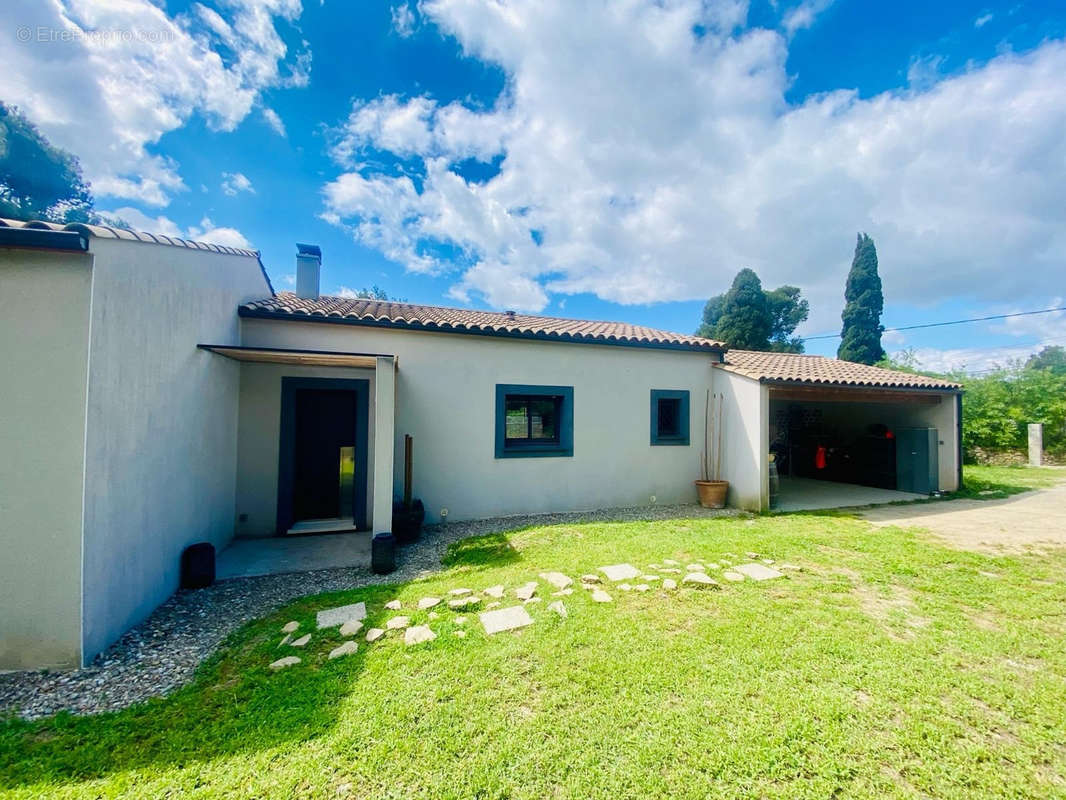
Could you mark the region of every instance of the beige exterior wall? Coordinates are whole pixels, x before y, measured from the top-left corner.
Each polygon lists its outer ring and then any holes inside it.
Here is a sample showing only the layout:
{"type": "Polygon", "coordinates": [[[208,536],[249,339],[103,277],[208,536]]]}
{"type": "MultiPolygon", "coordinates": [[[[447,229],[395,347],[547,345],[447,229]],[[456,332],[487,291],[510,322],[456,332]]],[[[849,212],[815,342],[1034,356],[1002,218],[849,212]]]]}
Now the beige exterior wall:
{"type": "Polygon", "coordinates": [[[237,362],[197,349],[196,344],[238,342],[237,305],[270,294],[257,259],[179,247],[93,237],[89,246],[95,257],[86,444],[84,584],[84,656],[89,659],[146,616],[178,588],[181,550],[192,542],[209,541],[222,548],[233,535],[240,367],[237,362]]]}
{"type": "Polygon", "coordinates": [[[714,369],[714,393],[722,395],[722,424],[723,432],[721,462],[721,478],[729,481],[728,505],[756,512],[768,506],[768,430],[767,425],[769,400],[767,388],[756,381],[719,369],[714,369]]]}
{"type": "MultiPolygon", "coordinates": [[[[393,471],[395,492],[402,486],[402,439],[408,432],[414,439],[414,494],[425,502],[428,522],[439,521],[441,508],[448,508],[450,521],[494,516],[650,504],[653,494],[659,504],[695,502],[703,424],[703,399],[711,379],[711,356],[705,353],[504,339],[496,337],[386,330],[346,325],[246,319],[242,321],[242,345],[397,355],[393,471]],[[495,385],[501,383],[574,386],[574,457],[495,459],[495,385]],[[690,446],[651,446],[650,441],[650,389],[686,389],[690,391],[690,446]]],[[[279,369],[258,400],[250,398],[252,383],[242,380],[241,450],[237,513],[249,513],[249,533],[263,533],[252,521],[263,514],[273,526],[276,500],[280,375],[299,374],[290,368],[279,369]],[[254,419],[244,419],[244,409],[259,404],[254,419]]],[[[329,377],[345,377],[345,369],[314,373],[329,377]]],[[[245,367],[246,377],[263,368],[245,367]]]]}
{"type": "Polygon", "coordinates": [[[0,454],[0,540],[4,551],[0,563],[0,669],[78,666],[82,657],[81,624],[82,515],[90,300],[93,276],[90,255],[0,248],[0,454]]]}

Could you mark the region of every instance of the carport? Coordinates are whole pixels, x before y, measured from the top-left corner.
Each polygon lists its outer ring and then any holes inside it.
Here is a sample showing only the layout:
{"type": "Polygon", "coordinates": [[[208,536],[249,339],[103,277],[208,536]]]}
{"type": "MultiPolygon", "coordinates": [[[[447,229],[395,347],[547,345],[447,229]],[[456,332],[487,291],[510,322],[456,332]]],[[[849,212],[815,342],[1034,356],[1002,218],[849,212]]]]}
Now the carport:
{"type": "Polygon", "coordinates": [[[732,379],[758,380],[766,412],[759,438],[766,445],[766,508],[796,510],[870,505],[917,499],[959,487],[961,386],[932,378],[814,356],[730,350],[726,362],[717,366],[732,379]]]}

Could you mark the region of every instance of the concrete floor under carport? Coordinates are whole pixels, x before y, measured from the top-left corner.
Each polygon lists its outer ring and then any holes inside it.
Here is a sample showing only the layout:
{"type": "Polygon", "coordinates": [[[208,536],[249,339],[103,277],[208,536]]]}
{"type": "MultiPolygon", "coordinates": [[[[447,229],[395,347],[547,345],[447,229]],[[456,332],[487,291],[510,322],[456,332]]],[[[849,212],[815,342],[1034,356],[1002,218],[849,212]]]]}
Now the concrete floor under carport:
{"type": "Polygon", "coordinates": [[[216,564],[216,578],[220,580],[243,577],[313,571],[327,569],[370,565],[372,533],[368,531],[255,538],[236,538],[218,554],[216,564]]]}
{"type": "Polygon", "coordinates": [[[780,488],[776,505],[771,506],[771,511],[787,512],[870,506],[923,499],[927,499],[927,495],[807,478],[786,478],[780,478],[780,488]]]}

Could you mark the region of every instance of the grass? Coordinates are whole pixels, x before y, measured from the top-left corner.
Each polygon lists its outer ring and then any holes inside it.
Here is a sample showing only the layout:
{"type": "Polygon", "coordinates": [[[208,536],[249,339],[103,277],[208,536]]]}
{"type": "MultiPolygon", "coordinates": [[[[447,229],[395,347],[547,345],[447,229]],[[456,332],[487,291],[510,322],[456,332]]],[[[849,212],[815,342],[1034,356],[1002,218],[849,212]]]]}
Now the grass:
{"type": "Polygon", "coordinates": [[[988,466],[966,465],[964,469],[964,485],[961,491],[955,493],[954,497],[970,497],[980,499],[1000,499],[1023,492],[1048,487],[1059,481],[1066,479],[1066,470],[1059,468],[1035,468],[1023,466],[988,466]]]}
{"type": "MultiPolygon", "coordinates": [[[[427,580],[305,598],[237,632],[189,686],[166,698],[107,716],[0,722],[0,797],[612,798],[647,797],[1063,797],[1066,784],[1066,553],[995,557],[950,550],[912,530],[879,529],[845,516],[795,516],[539,527],[463,541],[451,548],[443,571],[427,580]],[[561,621],[543,603],[528,606],[537,623],[519,632],[485,637],[472,613],[460,640],[454,612],[442,611],[435,642],[411,648],[391,637],[335,662],[324,659],[339,634],[315,634],[300,666],[273,674],[265,666],[278,655],[279,627],[291,618],[310,631],[319,608],[365,599],[374,625],[388,618],[382,604],[397,597],[410,609],[419,598],[460,586],[520,585],[548,568],[578,575],[605,564],[722,559],[751,550],[804,567],[787,580],[724,585],[721,591],[634,594],[612,590],[613,605],[595,605],[581,589],[565,600],[570,616],[561,621]]],[[[1016,486],[1019,475],[980,470],[987,484],[1016,486]]],[[[429,612],[405,611],[420,623],[429,612]]]]}

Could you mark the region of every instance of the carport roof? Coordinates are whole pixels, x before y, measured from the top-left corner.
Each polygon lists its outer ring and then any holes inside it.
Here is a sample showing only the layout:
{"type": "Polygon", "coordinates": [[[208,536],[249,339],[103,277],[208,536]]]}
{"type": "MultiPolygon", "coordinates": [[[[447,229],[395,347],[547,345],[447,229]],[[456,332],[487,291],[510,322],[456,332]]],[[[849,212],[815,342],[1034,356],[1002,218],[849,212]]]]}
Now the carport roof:
{"type": "Polygon", "coordinates": [[[820,356],[782,353],[728,350],[723,363],[714,365],[718,368],[766,383],[802,384],[806,385],[959,391],[963,385],[941,379],[844,361],[820,356]]]}

